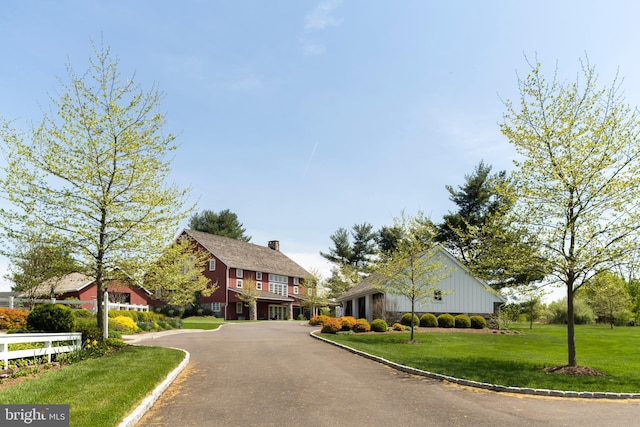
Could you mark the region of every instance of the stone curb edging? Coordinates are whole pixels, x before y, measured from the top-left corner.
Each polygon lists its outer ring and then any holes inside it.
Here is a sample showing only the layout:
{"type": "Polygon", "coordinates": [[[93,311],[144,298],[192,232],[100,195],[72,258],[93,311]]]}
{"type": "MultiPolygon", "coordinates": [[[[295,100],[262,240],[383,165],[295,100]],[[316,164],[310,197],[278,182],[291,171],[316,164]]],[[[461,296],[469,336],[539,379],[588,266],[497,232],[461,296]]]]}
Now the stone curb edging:
{"type": "Polygon", "coordinates": [[[189,362],[190,358],[190,353],[183,349],[179,349],[175,349],[185,352],[185,356],[183,360],[166,378],[163,382],[154,389],[152,393],[145,398],[135,410],[126,417],[124,419],[119,425],[119,427],[131,427],[135,426],[161,395],[172,383],[179,374],[185,369],[189,362]]]}
{"type": "Polygon", "coordinates": [[[324,338],[315,334],[320,330],[316,330],[309,333],[312,337],[319,340],[333,345],[363,357],[409,374],[422,376],[437,380],[450,382],[459,385],[478,388],[496,392],[502,392],[522,394],[534,396],[559,397],[580,398],[615,399],[640,399],[640,393],[620,393],[598,392],[584,392],[538,389],[505,386],[462,379],[436,373],[421,370],[396,363],[377,356],[366,353],[347,346],[324,338]]]}

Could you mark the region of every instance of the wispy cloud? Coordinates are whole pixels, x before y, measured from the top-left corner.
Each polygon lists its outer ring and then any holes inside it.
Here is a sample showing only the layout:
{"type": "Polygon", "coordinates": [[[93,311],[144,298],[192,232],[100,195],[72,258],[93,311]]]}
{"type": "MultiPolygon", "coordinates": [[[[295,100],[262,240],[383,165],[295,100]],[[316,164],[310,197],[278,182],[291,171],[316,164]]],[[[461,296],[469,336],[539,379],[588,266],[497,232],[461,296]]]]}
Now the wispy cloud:
{"type": "Polygon", "coordinates": [[[342,4],[342,0],[329,0],[319,4],[310,12],[306,15],[305,24],[305,30],[321,30],[327,28],[325,27],[337,26],[341,24],[343,19],[332,16],[333,11],[342,4]]]}
{"type": "Polygon", "coordinates": [[[305,16],[304,32],[299,41],[302,53],[307,56],[315,56],[324,54],[327,48],[321,43],[317,42],[310,37],[312,33],[325,30],[330,27],[335,27],[342,24],[344,19],[334,16],[335,10],[342,4],[342,0],[329,0],[320,3],[305,16]]]}

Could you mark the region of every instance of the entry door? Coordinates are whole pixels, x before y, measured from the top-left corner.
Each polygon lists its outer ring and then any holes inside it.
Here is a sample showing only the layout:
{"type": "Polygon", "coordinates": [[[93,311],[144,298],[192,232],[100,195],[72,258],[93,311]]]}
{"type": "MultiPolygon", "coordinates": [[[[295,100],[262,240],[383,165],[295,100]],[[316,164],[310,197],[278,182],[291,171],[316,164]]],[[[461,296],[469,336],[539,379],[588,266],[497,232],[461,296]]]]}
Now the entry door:
{"type": "Polygon", "coordinates": [[[287,306],[277,305],[270,305],[269,308],[269,319],[272,320],[285,320],[287,315],[287,306]]]}

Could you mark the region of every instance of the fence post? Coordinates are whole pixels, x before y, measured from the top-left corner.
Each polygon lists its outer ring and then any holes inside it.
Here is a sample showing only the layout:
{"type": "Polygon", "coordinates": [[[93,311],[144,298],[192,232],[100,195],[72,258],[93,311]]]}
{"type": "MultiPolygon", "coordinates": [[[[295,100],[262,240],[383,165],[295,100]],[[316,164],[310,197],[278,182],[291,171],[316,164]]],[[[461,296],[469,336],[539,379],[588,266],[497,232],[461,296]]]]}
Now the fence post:
{"type": "Polygon", "coordinates": [[[0,343],[0,349],[3,357],[3,361],[4,365],[3,364],[3,369],[8,369],[8,346],[9,346],[8,342],[2,342],[4,343],[0,343]]]}
{"type": "Polygon", "coordinates": [[[13,296],[9,296],[9,308],[13,309],[14,307],[14,298],[13,296]]]}

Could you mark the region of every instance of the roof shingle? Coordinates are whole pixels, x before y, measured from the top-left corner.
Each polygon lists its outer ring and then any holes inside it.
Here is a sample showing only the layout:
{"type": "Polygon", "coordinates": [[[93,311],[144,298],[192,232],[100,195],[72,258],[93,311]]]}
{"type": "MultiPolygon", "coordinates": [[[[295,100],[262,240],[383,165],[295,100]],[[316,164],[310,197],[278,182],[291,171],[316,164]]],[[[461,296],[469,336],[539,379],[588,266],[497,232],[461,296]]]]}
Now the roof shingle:
{"type": "Polygon", "coordinates": [[[303,268],[281,252],[268,247],[240,241],[233,239],[204,232],[186,229],[184,232],[195,240],[202,246],[218,258],[229,267],[253,271],[283,275],[291,277],[305,278],[309,273],[303,268]]]}

